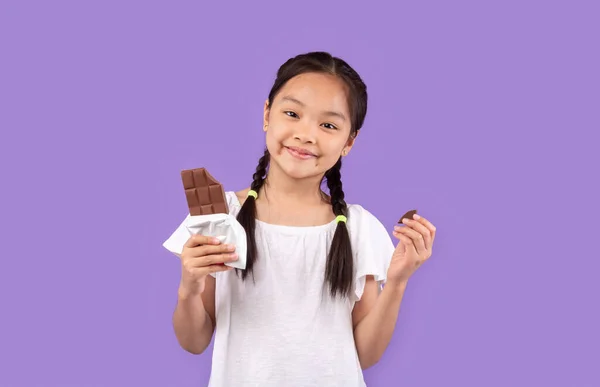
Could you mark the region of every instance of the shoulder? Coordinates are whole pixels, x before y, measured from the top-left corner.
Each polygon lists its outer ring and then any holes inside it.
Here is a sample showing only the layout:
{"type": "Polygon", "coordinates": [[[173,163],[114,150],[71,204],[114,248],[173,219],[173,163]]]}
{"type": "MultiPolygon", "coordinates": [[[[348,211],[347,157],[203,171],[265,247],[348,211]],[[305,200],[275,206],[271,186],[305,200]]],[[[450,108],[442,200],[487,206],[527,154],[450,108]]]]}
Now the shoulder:
{"type": "Polygon", "coordinates": [[[379,232],[382,228],[385,232],[385,227],[377,217],[371,212],[367,209],[361,205],[357,204],[349,204],[348,207],[348,226],[351,231],[354,230],[358,231],[362,229],[370,229],[374,227],[378,229],[379,232]]]}
{"type": "Polygon", "coordinates": [[[243,205],[245,200],[246,200],[248,193],[250,190],[250,188],[247,188],[242,190],[234,192],[233,193],[237,199],[237,201],[240,206],[243,205]]]}
{"type": "Polygon", "coordinates": [[[230,214],[236,216],[239,211],[245,200],[246,199],[249,188],[239,191],[225,191],[225,195],[229,211],[230,214]]]}
{"type": "Polygon", "coordinates": [[[361,205],[355,204],[348,206],[348,213],[347,226],[352,245],[356,253],[367,250],[371,251],[373,245],[380,247],[387,252],[390,248],[394,249],[390,230],[370,211],[361,205]]]}

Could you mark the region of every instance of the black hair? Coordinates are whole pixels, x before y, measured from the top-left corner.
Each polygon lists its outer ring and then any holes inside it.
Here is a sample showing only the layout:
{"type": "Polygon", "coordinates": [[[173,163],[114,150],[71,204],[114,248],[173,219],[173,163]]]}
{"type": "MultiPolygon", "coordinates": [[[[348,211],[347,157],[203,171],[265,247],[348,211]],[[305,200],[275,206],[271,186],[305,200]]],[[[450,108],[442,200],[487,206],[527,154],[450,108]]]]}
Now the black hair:
{"type": "MultiPolygon", "coordinates": [[[[348,104],[351,116],[351,123],[350,136],[355,137],[363,125],[367,109],[367,93],[366,86],[356,71],[343,60],[325,52],[310,52],[288,59],[279,69],[274,83],[268,97],[268,107],[272,106],[273,100],[282,87],[291,79],[303,73],[323,73],[333,75],[342,80],[348,88],[348,104]]],[[[338,222],[327,258],[325,277],[331,296],[349,296],[352,289],[354,268],[352,248],[346,222],[338,222]]],[[[238,214],[237,219],[244,228],[247,235],[247,252],[246,269],[241,272],[242,279],[246,279],[248,275],[252,274],[253,266],[257,258],[257,250],[255,238],[256,205],[254,197],[248,196],[238,214]]],[[[347,206],[342,186],[341,175],[342,162],[340,157],[334,166],[326,172],[323,178],[327,181],[332,209],[336,216],[342,215],[348,217],[347,206]]],[[[264,155],[260,159],[253,177],[251,189],[258,193],[263,185],[266,177],[270,159],[269,149],[265,149],[264,155]]]]}

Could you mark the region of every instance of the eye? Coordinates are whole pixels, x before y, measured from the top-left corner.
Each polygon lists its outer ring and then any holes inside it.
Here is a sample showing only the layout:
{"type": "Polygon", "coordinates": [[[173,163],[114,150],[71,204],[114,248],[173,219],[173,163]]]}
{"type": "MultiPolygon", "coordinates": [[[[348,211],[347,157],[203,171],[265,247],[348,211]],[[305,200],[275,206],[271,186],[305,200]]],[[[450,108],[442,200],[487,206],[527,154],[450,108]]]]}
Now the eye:
{"type": "Polygon", "coordinates": [[[298,115],[295,113],[291,111],[285,111],[284,113],[289,116],[294,118],[298,118],[298,115]]]}
{"type": "Polygon", "coordinates": [[[322,125],[324,126],[328,129],[337,130],[338,128],[334,125],[329,123],[326,123],[322,125]]]}

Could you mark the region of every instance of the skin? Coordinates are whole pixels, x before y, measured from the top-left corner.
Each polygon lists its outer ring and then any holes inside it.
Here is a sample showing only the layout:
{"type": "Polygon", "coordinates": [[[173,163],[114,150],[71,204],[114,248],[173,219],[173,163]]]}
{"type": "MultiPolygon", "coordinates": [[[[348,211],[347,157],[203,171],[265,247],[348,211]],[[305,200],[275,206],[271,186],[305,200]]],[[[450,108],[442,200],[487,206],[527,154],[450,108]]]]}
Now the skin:
{"type": "MultiPolygon", "coordinates": [[[[325,172],[333,166],[339,158],[348,155],[354,143],[356,136],[351,134],[350,112],[348,108],[346,85],[339,79],[331,75],[310,73],[300,75],[287,82],[274,99],[272,106],[266,101],[264,107],[264,121],[265,141],[271,157],[270,171],[256,204],[258,219],[270,223],[294,226],[311,226],[328,223],[335,218],[329,200],[319,189],[319,185],[325,172]],[[301,160],[293,156],[289,149],[295,147],[301,148],[315,155],[305,160],[301,160]]],[[[240,193],[242,202],[246,197],[245,190],[240,193]]]]}
{"type": "Polygon", "coordinates": [[[355,140],[350,138],[351,124],[345,85],[337,78],[329,75],[308,73],[300,75],[292,79],[280,90],[271,107],[265,101],[264,112],[264,129],[266,133],[266,144],[271,156],[271,166],[276,168],[297,184],[315,187],[326,171],[335,164],[344,151],[349,152],[355,140]],[[304,148],[317,155],[307,160],[297,160],[287,151],[286,147],[296,146],[304,148]]]}
{"type": "MultiPolygon", "coordinates": [[[[335,217],[327,197],[321,192],[319,185],[325,172],[335,164],[340,156],[348,156],[356,138],[352,134],[346,87],[338,78],[324,74],[303,74],[292,79],[281,89],[270,107],[266,101],[264,108],[264,127],[266,144],[271,156],[270,171],[256,202],[258,219],[274,224],[304,227],[328,223],[335,217]],[[295,157],[289,150],[294,147],[302,148],[314,155],[306,159],[295,157]]],[[[382,292],[372,276],[367,277],[363,297],[354,306],[352,317],[356,347],[362,368],[367,368],[379,361],[390,341],[395,327],[402,299],[410,276],[430,257],[436,228],[422,216],[414,220],[406,220],[403,226],[394,228],[394,235],[399,241],[389,266],[387,283],[382,292]]],[[[215,279],[207,274],[211,271],[230,270],[217,263],[238,259],[233,251],[216,241],[191,237],[182,254],[182,279],[179,290],[178,304],[174,316],[174,327],[181,346],[192,353],[202,353],[210,343],[216,322],[215,313],[215,279]]],[[[241,203],[246,199],[249,188],[236,193],[241,203]]]]}

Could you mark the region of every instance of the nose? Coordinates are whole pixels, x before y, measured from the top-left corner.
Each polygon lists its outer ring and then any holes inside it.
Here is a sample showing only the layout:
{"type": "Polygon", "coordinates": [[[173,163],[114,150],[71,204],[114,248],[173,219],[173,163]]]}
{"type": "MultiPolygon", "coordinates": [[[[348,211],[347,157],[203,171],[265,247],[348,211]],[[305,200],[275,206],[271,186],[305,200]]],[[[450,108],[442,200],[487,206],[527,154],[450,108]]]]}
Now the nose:
{"type": "Polygon", "coordinates": [[[300,124],[296,126],[294,134],[294,139],[299,141],[303,143],[309,143],[313,144],[316,143],[316,136],[317,130],[310,124],[300,124]]]}

